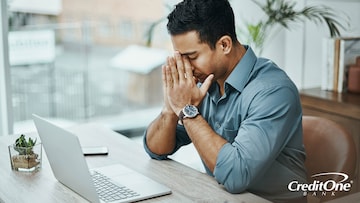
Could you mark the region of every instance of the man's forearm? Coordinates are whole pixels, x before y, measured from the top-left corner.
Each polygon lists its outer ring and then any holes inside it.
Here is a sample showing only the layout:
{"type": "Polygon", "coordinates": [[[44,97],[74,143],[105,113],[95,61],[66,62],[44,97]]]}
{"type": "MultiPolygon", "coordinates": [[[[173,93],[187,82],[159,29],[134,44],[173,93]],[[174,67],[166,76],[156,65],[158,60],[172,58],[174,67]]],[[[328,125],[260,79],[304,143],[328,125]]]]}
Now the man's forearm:
{"type": "Polygon", "coordinates": [[[154,153],[160,155],[171,153],[174,149],[176,142],[176,127],[178,119],[178,117],[172,112],[170,112],[162,111],[160,115],[150,124],[147,130],[146,138],[146,142],[149,149],[154,153]]]}
{"type": "Polygon", "coordinates": [[[215,167],[218,154],[221,148],[227,141],[220,136],[214,131],[212,129],[208,124],[205,119],[201,116],[197,116],[196,118],[190,119],[184,119],[183,122],[186,130],[188,134],[199,154],[202,159],[209,169],[213,172],[215,167]]]}

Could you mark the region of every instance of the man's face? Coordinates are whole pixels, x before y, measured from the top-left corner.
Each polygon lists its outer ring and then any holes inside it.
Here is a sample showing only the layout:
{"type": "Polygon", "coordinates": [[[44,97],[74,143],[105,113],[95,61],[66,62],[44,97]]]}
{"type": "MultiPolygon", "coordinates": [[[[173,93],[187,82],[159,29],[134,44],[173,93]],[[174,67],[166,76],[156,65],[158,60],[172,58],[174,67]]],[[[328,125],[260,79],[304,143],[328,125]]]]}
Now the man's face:
{"type": "Polygon", "coordinates": [[[213,73],[216,78],[216,76],[218,71],[221,63],[220,53],[218,53],[217,49],[213,50],[209,47],[209,45],[205,43],[200,43],[199,36],[198,38],[198,33],[194,31],[191,31],[186,33],[173,36],[171,38],[174,50],[179,51],[182,56],[183,56],[184,60],[189,60],[193,70],[193,74],[199,82],[204,82],[207,76],[213,73]]]}

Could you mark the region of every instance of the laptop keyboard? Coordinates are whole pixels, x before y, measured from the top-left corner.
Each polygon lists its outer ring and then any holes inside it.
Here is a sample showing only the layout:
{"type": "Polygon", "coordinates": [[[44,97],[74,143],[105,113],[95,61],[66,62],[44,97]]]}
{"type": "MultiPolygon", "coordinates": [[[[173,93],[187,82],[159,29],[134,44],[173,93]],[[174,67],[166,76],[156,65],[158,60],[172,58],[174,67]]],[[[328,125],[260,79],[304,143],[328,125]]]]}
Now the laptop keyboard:
{"type": "Polygon", "coordinates": [[[93,171],[92,176],[96,190],[99,196],[99,197],[102,201],[109,202],[125,199],[130,198],[135,196],[139,196],[139,194],[124,186],[118,185],[115,184],[111,182],[109,178],[99,172],[93,171]]]}

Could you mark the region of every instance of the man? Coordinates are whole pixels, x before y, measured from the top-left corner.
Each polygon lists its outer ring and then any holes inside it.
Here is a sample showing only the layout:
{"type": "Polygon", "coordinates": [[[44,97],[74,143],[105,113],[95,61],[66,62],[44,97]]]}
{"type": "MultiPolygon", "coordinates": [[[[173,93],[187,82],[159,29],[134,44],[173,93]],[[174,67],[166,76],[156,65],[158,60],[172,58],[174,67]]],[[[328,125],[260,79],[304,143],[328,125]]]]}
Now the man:
{"type": "Polygon", "coordinates": [[[174,50],[174,56],[168,58],[162,69],[164,105],[160,115],[151,123],[145,133],[144,142],[145,149],[152,158],[161,160],[177,151],[181,146],[193,143],[203,162],[207,173],[211,175],[231,193],[251,192],[275,202],[301,201],[306,199],[301,192],[289,192],[288,185],[291,181],[306,182],[306,176],[304,164],[305,154],[302,139],[302,111],[297,88],[282,70],[269,60],[261,58],[257,58],[250,47],[241,45],[236,36],[233,10],[227,0],[185,0],[177,5],[173,11],[169,14],[167,27],[170,34],[174,50]]]}

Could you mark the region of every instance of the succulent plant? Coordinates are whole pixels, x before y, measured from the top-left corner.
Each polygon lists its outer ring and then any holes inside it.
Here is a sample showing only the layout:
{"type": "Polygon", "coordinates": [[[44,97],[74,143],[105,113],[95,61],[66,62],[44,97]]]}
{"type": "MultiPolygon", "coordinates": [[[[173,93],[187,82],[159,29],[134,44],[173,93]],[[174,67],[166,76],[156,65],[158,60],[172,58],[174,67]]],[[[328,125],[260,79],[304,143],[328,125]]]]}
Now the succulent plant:
{"type": "Polygon", "coordinates": [[[14,149],[19,152],[20,155],[29,155],[34,154],[33,149],[33,148],[35,145],[37,140],[35,139],[34,141],[33,139],[29,137],[27,141],[24,134],[21,134],[19,138],[17,138],[14,145],[14,149]]]}

